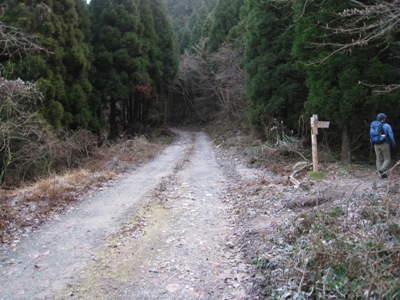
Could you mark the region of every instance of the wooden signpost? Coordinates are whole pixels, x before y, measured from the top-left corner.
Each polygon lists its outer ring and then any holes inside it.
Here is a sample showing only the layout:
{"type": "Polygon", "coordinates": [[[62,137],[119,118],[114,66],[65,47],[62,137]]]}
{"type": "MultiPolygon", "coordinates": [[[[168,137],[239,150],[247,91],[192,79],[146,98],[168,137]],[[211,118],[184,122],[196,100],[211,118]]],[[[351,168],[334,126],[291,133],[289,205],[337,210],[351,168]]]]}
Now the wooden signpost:
{"type": "Polygon", "coordinates": [[[313,115],[311,118],[311,130],[312,150],[313,170],[314,172],[318,172],[318,149],[317,142],[318,128],[329,128],[330,121],[318,121],[318,115],[313,115]]]}

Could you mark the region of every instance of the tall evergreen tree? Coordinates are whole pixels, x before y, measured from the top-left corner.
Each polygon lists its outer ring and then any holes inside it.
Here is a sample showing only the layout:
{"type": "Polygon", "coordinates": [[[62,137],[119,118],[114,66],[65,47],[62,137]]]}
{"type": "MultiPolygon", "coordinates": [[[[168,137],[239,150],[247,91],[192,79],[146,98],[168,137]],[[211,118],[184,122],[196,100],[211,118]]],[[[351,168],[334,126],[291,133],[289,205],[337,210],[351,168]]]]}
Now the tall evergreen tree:
{"type": "Polygon", "coordinates": [[[153,110],[155,111],[152,122],[156,121],[157,122],[166,121],[167,114],[168,100],[166,93],[167,89],[166,87],[172,83],[176,76],[178,67],[178,55],[177,40],[173,30],[172,24],[170,20],[166,4],[164,0],[151,0],[151,6],[155,28],[157,28],[156,35],[157,33],[157,63],[160,67],[160,72],[158,78],[153,78],[155,91],[159,94],[153,104],[153,110]],[[161,112],[164,114],[163,121],[160,117],[161,112]]]}
{"type": "Polygon", "coordinates": [[[192,16],[189,24],[192,29],[191,32],[191,39],[189,44],[191,48],[197,45],[200,41],[203,36],[203,27],[209,13],[208,9],[204,0],[202,0],[200,6],[192,16]]]}
{"type": "MultiPolygon", "coordinates": [[[[139,17],[138,3],[128,0],[119,1],[97,0],[92,0],[90,4],[91,20],[93,36],[94,59],[94,69],[92,73],[92,78],[96,91],[96,95],[101,96],[103,106],[101,111],[106,113],[106,116],[98,112],[101,119],[109,121],[110,138],[116,138],[119,131],[123,129],[124,123],[124,115],[122,109],[124,102],[128,99],[139,79],[137,74],[139,70],[143,69],[143,42],[138,34],[142,30],[139,17]]],[[[129,109],[133,110],[132,104],[129,109]]],[[[129,116],[134,117],[130,112],[129,116]]]]}
{"type": "Polygon", "coordinates": [[[218,0],[215,8],[213,12],[213,22],[210,29],[208,43],[208,49],[211,51],[215,51],[227,38],[231,29],[239,22],[240,10],[243,4],[243,0],[218,0]]]}
{"type": "Polygon", "coordinates": [[[179,50],[180,53],[184,53],[186,50],[190,50],[191,48],[191,42],[192,38],[191,35],[191,31],[188,24],[183,24],[182,26],[182,30],[181,30],[178,32],[179,50]]]}
{"type": "Polygon", "coordinates": [[[305,107],[308,114],[318,114],[321,118],[331,120],[333,126],[332,130],[337,129],[342,136],[341,151],[343,161],[348,162],[351,157],[352,136],[356,136],[365,131],[364,120],[372,117],[371,113],[377,105],[377,101],[392,103],[390,95],[374,95],[371,88],[359,82],[375,82],[390,81],[395,74],[395,70],[384,62],[388,56],[387,50],[377,44],[366,47],[355,48],[343,53],[336,52],[335,44],[342,44],[350,37],[345,34],[335,33],[335,29],[343,26],[343,20],[337,17],[338,13],[351,6],[351,1],[318,0],[313,2],[305,1],[296,1],[293,6],[296,22],[296,31],[294,49],[293,53],[305,63],[307,75],[307,85],[309,92],[305,107]]]}
{"type": "Polygon", "coordinates": [[[100,96],[105,107],[109,114],[102,117],[109,120],[111,138],[115,138],[120,130],[128,130],[132,132],[140,130],[149,124],[154,109],[161,109],[156,107],[157,102],[153,101],[157,93],[162,93],[163,86],[171,82],[176,74],[177,59],[174,36],[169,22],[165,4],[162,0],[141,0],[133,1],[129,0],[117,1],[92,0],[90,4],[92,17],[93,35],[93,41],[95,56],[93,78],[96,89],[96,94],[100,96]]]}
{"type": "Polygon", "coordinates": [[[95,126],[96,121],[92,119],[94,118],[89,106],[89,98],[92,91],[92,86],[89,80],[89,70],[91,63],[92,55],[92,51],[89,45],[90,41],[90,36],[84,34],[89,34],[89,17],[87,8],[84,0],[72,0],[64,5],[64,11],[60,12],[67,27],[68,37],[64,46],[65,53],[63,59],[63,63],[66,67],[66,77],[64,81],[66,85],[66,95],[67,101],[64,106],[65,111],[64,124],[69,125],[70,128],[75,129],[80,127],[87,128],[95,126]]]}
{"type": "Polygon", "coordinates": [[[245,10],[247,32],[245,37],[246,47],[245,55],[246,59],[247,81],[247,93],[249,101],[249,111],[250,119],[260,134],[264,130],[259,126],[268,126],[276,119],[284,122],[289,129],[296,130],[298,122],[307,94],[304,84],[304,74],[296,63],[290,52],[294,35],[292,23],[290,16],[292,7],[282,2],[263,2],[247,0],[245,10]]]}
{"type": "Polygon", "coordinates": [[[84,34],[86,18],[84,20],[86,5],[82,0],[72,0],[54,1],[39,0],[34,2],[26,0],[9,1],[2,18],[5,23],[21,28],[24,32],[39,35],[41,44],[49,49],[51,54],[47,56],[35,54],[30,54],[16,64],[14,75],[30,81],[38,81],[42,91],[45,96],[41,110],[45,118],[55,127],[64,126],[71,128],[88,127],[92,119],[91,113],[87,102],[91,91],[91,85],[88,79],[88,73],[91,55],[90,48],[84,34]]]}
{"type": "Polygon", "coordinates": [[[156,81],[157,90],[162,91],[164,86],[172,83],[176,75],[178,66],[178,53],[176,37],[174,33],[165,2],[164,0],[151,0],[151,5],[153,16],[157,37],[157,44],[159,56],[158,57],[161,67],[161,77],[156,81]]]}
{"type": "Polygon", "coordinates": [[[217,0],[166,0],[168,9],[172,19],[174,30],[178,39],[180,53],[182,53],[186,50],[190,50],[195,43],[199,41],[199,34],[203,27],[200,20],[202,20],[205,13],[205,7],[208,15],[213,10],[216,4],[217,0]]]}
{"type": "Polygon", "coordinates": [[[143,42],[143,57],[146,61],[146,65],[143,69],[144,73],[140,75],[143,82],[151,79],[152,83],[152,86],[154,86],[154,81],[158,81],[161,77],[162,73],[161,68],[161,63],[160,58],[161,54],[161,50],[158,46],[159,40],[158,42],[159,37],[156,32],[155,25],[153,17],[153,11],[149,0],[140,0],[139,9],[140,21],[142,28],[142,32],[139,34],[143,42]]]}

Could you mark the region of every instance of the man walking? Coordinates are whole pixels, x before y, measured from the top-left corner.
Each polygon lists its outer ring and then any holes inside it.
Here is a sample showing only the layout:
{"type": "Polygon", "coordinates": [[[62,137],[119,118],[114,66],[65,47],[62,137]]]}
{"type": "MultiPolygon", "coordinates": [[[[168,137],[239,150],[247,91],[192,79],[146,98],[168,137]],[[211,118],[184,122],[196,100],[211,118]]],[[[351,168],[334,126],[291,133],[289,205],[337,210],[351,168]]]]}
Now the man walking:
{"type": "Polygon", "coordinates": [[[374,145],[374,149],[376,156],[376,167],[380,178],[387,178],[387,174],[385,173],[388,169],[390,165],[391,161],[391,151],[394,152],[396,145],[393,133],[392,128],[386,121],[387,117],[384,113],[379,113],[377,116],[377,121],[371,122],[371,141],[374,145]],[[375,130],[380,137],[373,137],[373,131],[375,130]],[[373,129],[375,125],[377,129],[373,129]]]}

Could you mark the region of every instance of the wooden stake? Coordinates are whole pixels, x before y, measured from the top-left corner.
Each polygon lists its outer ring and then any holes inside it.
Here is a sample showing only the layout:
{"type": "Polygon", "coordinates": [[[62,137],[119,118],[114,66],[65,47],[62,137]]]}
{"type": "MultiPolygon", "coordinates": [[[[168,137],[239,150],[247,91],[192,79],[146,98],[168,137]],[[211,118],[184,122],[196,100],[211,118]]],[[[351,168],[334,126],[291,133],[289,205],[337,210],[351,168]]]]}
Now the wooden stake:
{"type": "Polygon", "coordinates": [[[318,121],[318,115],[313,115],[310,120],[311,126],[311,131],[312,151],[313,171],[318,172],[318,147],[317,142],[318,128],[329,128],[330,121],[318,121]]]}
{"type": "Polygon", "coordinates": [[[311,131],[312,151],[313,172],[318,172],[318,148],[317,144],[318,124],[318,117],[317,115],[313,115],[311,118],[311,131]]]}

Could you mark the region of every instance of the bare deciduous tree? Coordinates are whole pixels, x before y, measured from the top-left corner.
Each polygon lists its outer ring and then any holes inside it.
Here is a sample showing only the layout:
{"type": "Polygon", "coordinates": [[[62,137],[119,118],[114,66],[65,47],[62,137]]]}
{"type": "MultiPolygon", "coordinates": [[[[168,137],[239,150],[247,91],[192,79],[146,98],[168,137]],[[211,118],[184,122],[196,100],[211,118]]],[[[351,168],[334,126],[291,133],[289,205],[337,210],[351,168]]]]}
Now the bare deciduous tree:
{"type": "MultiPolygon", "coordinates": [[[[0,182],[3,182],[5,177],[8,172],[12,172],[12,177],[20,179],[24,177],[33,167],[38,168],[45,168],[51,165],[50,150],[57,139],[56,135],[39,115],[37,111],[38,104],[41,100],[42,96],[35,83],[25,82],[21,79],[13,80],[9,80],[4,77],[4,65],[0,64],[0,182]]],[[[22,32],[15,28],[0,22],[0,55],[4,61],[20,59],[29,52],[39,52],[50,53],[37,43],[37,37],[22,32]]]]}
{"type": "Polygon", "coordinates": [[[245,72],[242,61],[242,58],[234,51],[230,45],[224,44],[219,49],[219,50],[211,55],[211,60],[215,62],[216,66],[215,81],[215,91],[218,96],[219,102],[224,111],[228,115],[232,115],[236,117],[239,117],[243,116],[245,110],[244,103],[244,97],[246,92],[245,79],[245,72]]]}
{"type": "Polygon", "coordinates": [[[347,46],[367,45],[372,41],[374,41],[379,38],[383,38],[387,43],[391,43],[391,34],[400,30],[400,0],[388,1],[378,1],[374,4],[364,4],[360,1],[352,0],[351,2],[357,7],[345,10],[338,14],[344,18],[348,18],[349,22],[341,29],[342,32],[350,34],[355,34],[359,36],[359,38],[351,41],[347,46]]]}
{"type": "MultiPolygon", "coordinates": [[[[43,52],[49,54],[50,52],[45,48],[39,45],[37,36],[30,35],[22,32],[15,27],[9,26],[0,21],[0,55],[6,60],[16,59],[20,59],[24,54],[32,52],[43,52]]],[[[0,76],[4,70],[4,66],[0,63],[0,76]]]]}
{"type": "Polygon", "coordinates": [[[221,46],[218,52],[210,54],[207,52],[204,41],[196,46],[193,53],[186,52],[181,58],[180,66],[178,74],[178,80],[173,88],[173,92],[181,94],[184,98],[187,106],[193,109],[198,117],[204,121],[211,116],[210,112],[218,110],[222,111],[225,115],[238,117],[244,114],[243,98],[245,93],[245,73],[241,63],[241,57],[227,44],[221,46]]]}
{"type": "Polygon", "coordinates": [[[19,56],[29,52],[46,51],[46,49],[40,46],[37,41],[37,37],[32,35],[26,34],[20,31],[14,27],[5,25],[4,23],[0,22],[0,55],[4,55],[10,57],[19,56]]]}
{"type": "MultiPolygon", "coordinates": [[[[400,0],[379,0],[371,1],[367,4],[356,0],[350,0],[350,3],[355,6],[338,13],[340,26],[332,26],[332,24],[326,24],[326,31],[333,35],[340,34],[349,38],[340,42],[332,42],[314,43],[314,47],[331,46],[335,49],[331,51],[328,55],[321,59],[311,63],[321,63],[333,55],[345,51],[350,51],[355,47],[366,47],[374,43],[374,46],[381,46],[383,49],[393,43],[399,43],[394,37],[400,30],[400,0]]],[[[390,85],[376,85],[366,84],[374,88],[376,92],[390,92],[400,88],[400,84],[395,83],[390,85]]],[[[306,0],[304,3],[304,10],[311,3],[315,0],[306,0]]],[[[280,0],[290,3],[295,0],[280,0]]],[[[322,1],[321,5],[322,9],[324,5],[322,1]]],[[[266,0],[269,1],[280,1],[278,0],[266,0]]]]}
{"type": "Polygon", "coordinates": [[[16,181],[25,179],[27,175],[32,176],[51,173],[55,169],[60,170],[73,167],[90,156],[91,149],[95,148],[96,142],[95,137],[87,131],[78,131],[69,133],[61,132],[57,132],[48,125],[36,111],[37,106],[42,97],[36,85],[18,80],[10,81],[0,77],[0,182],[3,182],[6,177],[16,181]]]}
{"type": "Polygon", "coordinates": [[[0,177],[1,182],[10,166],[17,164],[21,166],[34,162],[38,159],[37,155],[40,155],[40,145],[49,139],[49,132],[42,131],[48,131],[37,114],[28,109],[28,107],[34,105],[41,97],[39,92],[34,84],[26,83],[21,80],[16,80],[12,81],[0,78],[0,177]]]}
{"type": "MultiPolygon", "coordinates": [[[[394,35],[400,31],[400,0],[382,1],[377,1],[373,4],[364,4],[359,1],[354,0],[350,1],[357,7],[345,10],[339,14],[342,18],[346,18],[348,20],[343,27],[339,28],[339,32],[353,36],[358,36],[347,43],[339,46],[340,50],[357,46],[366,46],[378,40],[385,46],[389,45],[394,42],[399,43],[394,39],[394,35]]],[[[368,85],[374,88],[378,92],[390,92],[400,88],[400,84],[392,84],[390,85],[368,85]]]]}

